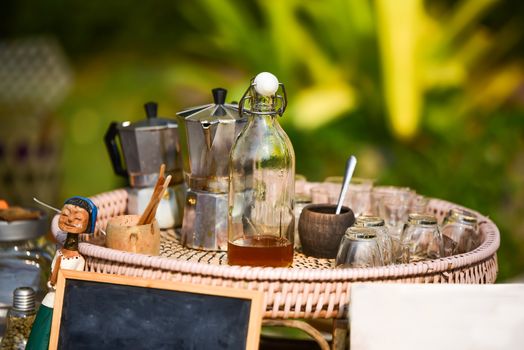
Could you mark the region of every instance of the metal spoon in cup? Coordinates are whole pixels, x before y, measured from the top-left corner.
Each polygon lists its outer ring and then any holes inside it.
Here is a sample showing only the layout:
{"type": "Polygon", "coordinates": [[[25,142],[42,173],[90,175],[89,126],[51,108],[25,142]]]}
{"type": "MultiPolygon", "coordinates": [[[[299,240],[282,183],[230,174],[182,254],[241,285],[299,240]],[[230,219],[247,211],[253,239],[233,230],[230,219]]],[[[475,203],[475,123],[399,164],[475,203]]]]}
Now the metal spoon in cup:
{"type": "Polygon", "coordinates": [[[336,215],[340,214],[343,202],[345,198],[349,184],[354,172],[356,166],[357,160],[355,156],[351,155],[348,159],[346,163],[345,173],[344,176],[341,190],[337,204],[336,212],[335,213],[336,215]]]}

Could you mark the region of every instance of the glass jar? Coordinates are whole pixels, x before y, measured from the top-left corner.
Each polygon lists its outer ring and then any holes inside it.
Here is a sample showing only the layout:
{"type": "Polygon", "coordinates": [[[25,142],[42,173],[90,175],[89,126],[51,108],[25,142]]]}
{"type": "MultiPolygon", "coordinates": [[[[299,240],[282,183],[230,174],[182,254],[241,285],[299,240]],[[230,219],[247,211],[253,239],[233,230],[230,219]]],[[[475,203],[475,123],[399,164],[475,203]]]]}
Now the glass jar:
{"type": "Polygon", "coordinates": [[[443,254],[442,236],[438,226],[436,217],[431,215],[418,214],[414,213],[408,215],[408,220],[403,229],[400,240],[402,253],[399,260],[404,263],[421,261],[423,260],[440,258],[443,254]]]}
{"type": "Polygon", "coordinates": [[[13,293],[13,305],[7,315],[7,324],[5,333],[0,346],[0,350],[24,350],[36,315],[35,300],[35,293],[33,289],[29,287],[19,287],[13,293]]]}
{"type": "Polygon", "coordinates": [[[248,122],[235,141],[230,154],[230,171],[228,225],[229,236],[228,243],[228,261],[230,265],[237,265],[285,267],[291,265],[293,260],[294,224],[295,224],[294,203],[295,157],[291,142],[276,118],[282,114],[286,105],[286,97],[283,85],[270,73],[260,73],[253,81],[240,102],[239,113],[248,115],[248,122]],[[283,96],[276,93],[280,85],[282,88],[283,96]],[[243,109],[246,103],[251,105],[250,111],[243,109]]]}
{"type": "Polygon", "coordinates": [[[382,256],[385,264],[390,264],[394,262],[395,255],[394,252],[396,249],[398,252],[399,243],[398,241],[394,243],[393,239],[389,236],[388,230],[383,219],[379,217],[375,216],[364,216],[357,217],[354,227],[364,227],[376,229],[377,241],[380,247],[382,256]]]}
{"type": "Polygon", "coordinates": [[[400,237],[404,224],[407,220],[412,200],[415,195],[415,192],[409,188],[405,187],[385,186],[377,186],[372,188],[372,212],[384,219],[386,224],[388,227],[390,235],[394,237],[400,237]]]}
{"type": "Polygon", "coordinates": [[[378,231],[377,228],[365,227],[349,227],[346,231],[341,241],[335,261],[335,266],[339,268],[376,267],[384,264],[380,246],[377,235],[378,231]]]}
{"type": "Polygon", "coordinates": [[[481,243],[481,238],[479,233],[477,219],[475,214],[466,210],[458,208],[452,208],[445,218],[442,225],[442,233],[448,243],[445,245],[446,255],[452,255],[466,253],[478,247],[481,243]]]}
{"type": "Polygon", "coordinates": [[[10,223],[0,221],[0,335],[4,327],[4,321],[8,310],[11,305],[13,292],[18,286],[27,286],[33,288],[37,294],[37,298],[43,298],[47,290],[46,284],[52,259],[51,254],[37,246],[37,239],[46,232],[48,224],[46,215],[42,215],[41,219],[33,220],[14,221],[10,223]]]}
{"type": "Polygon", "coordinates": [[[294,244],[295,248],[300,249],[301,247],[300,239],[298,229],[298,225],[299,219],[303,209],[308,205],[312,203],[311,196],[304,194],[296,194],[295,197],[295,207],[294,211],[295,215],[295,223],[294,244]]]}

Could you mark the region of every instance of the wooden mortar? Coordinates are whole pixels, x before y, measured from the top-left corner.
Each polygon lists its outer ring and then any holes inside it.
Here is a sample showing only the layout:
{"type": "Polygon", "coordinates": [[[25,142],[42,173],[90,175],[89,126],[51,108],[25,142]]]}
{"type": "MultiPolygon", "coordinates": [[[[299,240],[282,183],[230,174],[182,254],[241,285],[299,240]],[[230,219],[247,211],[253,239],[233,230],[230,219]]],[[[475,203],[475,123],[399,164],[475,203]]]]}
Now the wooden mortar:
{"type": "Polygon", "coordinates": [[[118,250],[151,255],[159,255],[160,247],[160,231],[158,223],[155,218],[151,223],[142,225],[137,225],[140,218],[140,215],[124,215],[115,217],[109,220],[106,230],[107,234],[106,243],[107,247],[118,250]]]}
{"type": "Polygon", "coordinates": [[[299,220],[298,230],[303,253],[308,256],[333,259],[336,257],[339,245],[344,234],[347,228],[353,225],[355,218],[352,210],[347,207],[343,206],[339,215],[335,215],[337,204],[310,204],[302,210],[299,220]]]}

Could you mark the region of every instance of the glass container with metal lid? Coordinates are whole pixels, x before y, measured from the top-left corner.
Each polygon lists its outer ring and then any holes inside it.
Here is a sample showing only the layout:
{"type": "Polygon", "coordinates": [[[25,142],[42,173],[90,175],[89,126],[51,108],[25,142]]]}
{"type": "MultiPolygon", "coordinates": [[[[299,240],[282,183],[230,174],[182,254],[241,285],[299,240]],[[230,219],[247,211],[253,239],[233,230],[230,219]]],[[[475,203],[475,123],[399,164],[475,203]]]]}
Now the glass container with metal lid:
{"type": "Polygon", "coordinates": [[[19,287],[13,291],[13,304],[11,309],[9,310],[7,318],[7,324],[5,334],[0,345],[0,349],[22,350],[26,348],[27,341],[36,315],[35,292],[31,287],[19,287]]]}
{"type": "Polygon", "coordinates": [[[212,90],[214,103],[185,110],[177,113],[178,122],[180,129],[180,143],[183,160],[184,177],[187,188],[181,236],[183,244],[191,248],[207,250],[227,250],[227,217],[229,182],[229,157],[231,148],[237,136],[244,127],[247,119],[239,115],[237,105],[225,103],[227,90],[219,87],[212,90]]]}
{"type": "Polygon", "coordinates": [[[2,334],[3,324],[7,311],[11,304],[13,292],[17,287],[24,286],[28,286],[32,288],[36,291],[38,300],[42,298],[47,291],[46,283],[52,260],[52,256],[45,250],[39,247],[37,243],[37,239],[44,235],[48,228],[48,217],[44,212],[40,212],[39,219],[14,221],[10,222],[0,220],[0,334],[2,334]]]}
{"type": "Polygon", "coordinates": [[[231,151],[230,162],[229,227],[228,260],[230,265],[269,266],[291,266],[293,259],[294,223],[295,225],[294,204],[295,156],[291,142],[276,118],[282,115],[286,107],[287,101],[284,85],[279,83],[276,77],[270,73],[265,72],[259,74],[254,78],[239,104],[240,115],[248,115],[248,122],[238,137],[231,151]],[[282,94],[278,93],[280,86],[282,94]],[[250,105],[249,110],[244,107],[250,105]]]}

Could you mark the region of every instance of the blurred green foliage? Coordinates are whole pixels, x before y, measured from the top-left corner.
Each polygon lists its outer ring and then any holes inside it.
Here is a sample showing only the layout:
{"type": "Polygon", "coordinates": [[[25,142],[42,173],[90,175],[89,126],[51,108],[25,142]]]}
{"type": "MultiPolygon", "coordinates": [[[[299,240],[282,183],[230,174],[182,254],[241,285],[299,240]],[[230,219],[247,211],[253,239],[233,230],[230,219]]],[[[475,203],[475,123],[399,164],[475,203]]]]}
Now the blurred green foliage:
{"type": "Polygon", "coordinates": [[[524,176],[523,62],[524,2],[485,0],[438,1],[406,0],[400,1],[378,0],[281,1],[197,0],[186,2],[155,0],[145,2],[107,1],[13,0],[4,3],[0,19],[1,36],[54,35],[63,44],[75,67],[76,85],[56,115],[64,136],[64,177],[61,198],[76,194],[89,195],[124,185],[124,180],[113,175],[101,138],[110,121],[136,120],[143,117],[142,104],[149,100],[159,101],[161,115],[172,116],[182,108],[211,102],[210,89],[221,85],[229,90],[228,100],[238,100],[253,75],[261,71],[273,71],[286,85],[291,105],[281,121],[293,142],[297,158],[297,172],[317,181],[331,175],[341,175],[348,154],[356,154],[359,160],[356,176],[375,178],[378,183],[410,186],[422,194],[453,201],[491,216],[501,230],[502,244],[499,255],[501,281],[524,271],[524,176]]]}

